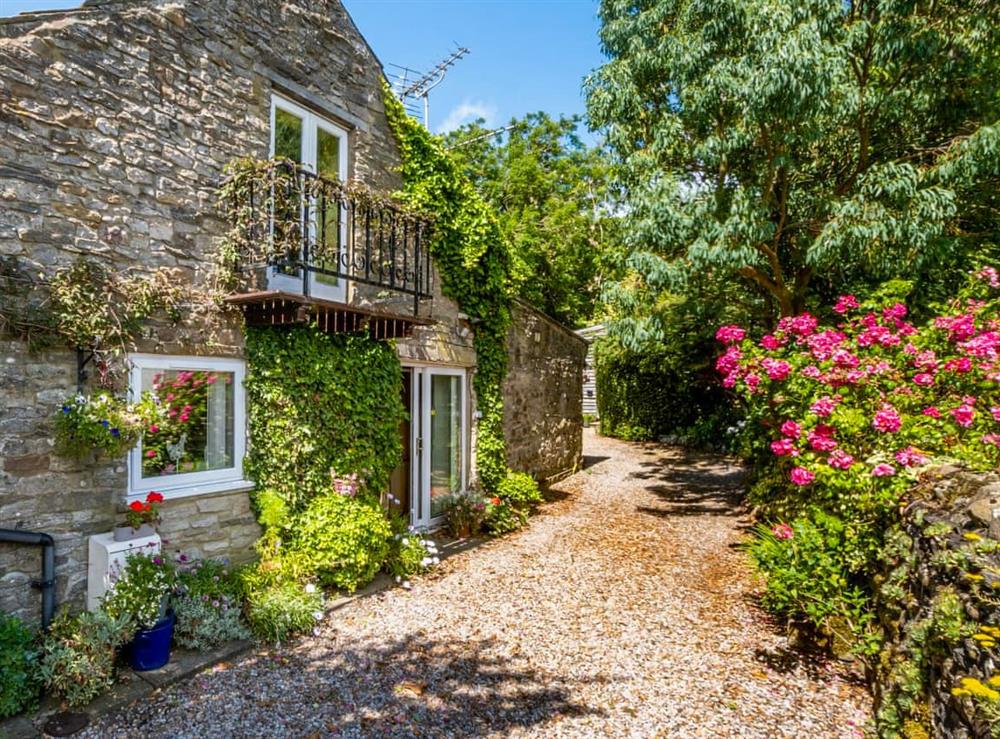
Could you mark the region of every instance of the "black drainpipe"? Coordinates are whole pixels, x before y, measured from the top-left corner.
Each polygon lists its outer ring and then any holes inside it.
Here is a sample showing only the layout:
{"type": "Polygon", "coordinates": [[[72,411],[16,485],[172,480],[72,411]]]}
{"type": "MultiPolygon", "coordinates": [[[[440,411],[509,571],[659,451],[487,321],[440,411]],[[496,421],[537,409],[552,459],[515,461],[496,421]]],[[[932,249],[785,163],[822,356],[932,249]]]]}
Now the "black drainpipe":
{"type": "Polygon", "coordinates": [[[32,580],[31,586],[42,590],[42,628],[47,629],[52,619],[55,608],[55,564],[54,541],[51,535],[44,533],[7,529],[0,529],[0,542],[39,546],[43,547],[42,554],[42,580],[32,580]]]}

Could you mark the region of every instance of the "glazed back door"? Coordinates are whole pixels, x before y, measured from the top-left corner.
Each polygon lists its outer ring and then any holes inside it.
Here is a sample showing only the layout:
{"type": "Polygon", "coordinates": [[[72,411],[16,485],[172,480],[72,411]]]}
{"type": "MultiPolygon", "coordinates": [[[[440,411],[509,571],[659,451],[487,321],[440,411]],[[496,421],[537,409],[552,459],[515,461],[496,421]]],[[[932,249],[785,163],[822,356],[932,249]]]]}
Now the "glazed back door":
{"type": "Polygon", "coordinates": [[[418,399],[420,424],[415,430],[416,472],[413,489],[413,518],[415,525],[427,527],[440,523],[444,514],[448,496],[464,491],[467,476],[466,381],[464,370],[447,368],[414,368],[420,390],[418,399]]]}

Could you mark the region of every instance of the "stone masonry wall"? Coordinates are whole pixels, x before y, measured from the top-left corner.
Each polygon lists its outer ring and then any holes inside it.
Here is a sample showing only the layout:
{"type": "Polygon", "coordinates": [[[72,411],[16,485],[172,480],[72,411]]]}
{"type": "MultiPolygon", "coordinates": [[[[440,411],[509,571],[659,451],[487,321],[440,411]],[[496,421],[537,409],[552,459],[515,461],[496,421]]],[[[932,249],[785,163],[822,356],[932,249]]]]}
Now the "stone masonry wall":
{"type": "Polygon", "coordinates": [[[552,482],[576,470],[582,460],[582,384],[587,342],[559,323],[517,300],[513,305],[512,322],[507,341],[509,368],[504,384],[504,430],[508,465],[516,471],[528,472],[542,482],[552,482]]]}
{"type": "Polygon", "coordinates": [[[942,467],[925,473],[906,504],[902,531],[892,539],[887,555],[887,570],[880,587],[880,619],[888,640],[877,666],[875,683],[876,707],[884,726],[900,725],[903,736],[975,739],[1000,735],[1000,679],[1000,607],[996,594],[1000,587],[1000,474],[973,474],[954,467],[942,467]]]}
{"type": "MultiPolygon", "coordinates": [[[[176,268],[179,281],[204,286],[225,225],[216,206],[216,193],[228,161],[242,156],[267,157],[271,98],[277,92],[339,123],[349,131],[350,176],[384,192],[397,188],[398,151],[383,112],[380,65],[338,0],[149,0],[145,2],[92,2],[79,9],[0,19],[0,257],[34,273],[49,273],[85,254],[118,269],[176,268]]],[[[127,473],[124,460],[71,462],[52,453],[50,414],[75,387],[75,357],[67,351],[30,352],[22,341],[0,342],[0,526],[50,532],[57,540],[57,601],[81,603],[85,592],[87,535],[108,531],[122,509],[127,473]]],[[[162,531],[170,546],[206,555],[246,558],[257,531],[246,492],[179,499],[165,505],[162,531]]],[[[237,323],[210,311],[191,313],[180,326],[153,326],[135,349],[158,353],[242,356],[243,340],[237,323]]],[[[38,575],[38,550],[0,544],[0,609],[37,619],[39,597],[25,583],[38,575]]],[[[422,331],[459,346],[465,341],[455,306],[439,296],[432,308],[442,314],[443,324],[422,331]]]]}

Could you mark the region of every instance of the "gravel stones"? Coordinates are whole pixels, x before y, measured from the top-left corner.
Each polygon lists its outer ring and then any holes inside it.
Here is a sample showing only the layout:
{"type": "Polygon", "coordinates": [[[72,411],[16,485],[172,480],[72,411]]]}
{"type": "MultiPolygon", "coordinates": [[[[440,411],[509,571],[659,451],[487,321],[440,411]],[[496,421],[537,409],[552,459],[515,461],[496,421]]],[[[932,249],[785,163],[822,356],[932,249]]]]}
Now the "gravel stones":
{"type": "Polygon", "coordinates": [[[632,444],[599,438],[585,431],[586,469],[559,484],[527,530],[449,558],[432,574],[414,580],[412,590],[397,588],[354,601],[327,617],[316,635],[276,649],[260,649],[162,692],[155,699],[95,722],[85,737],[150,737],[310,736],[349,737],[860,737],[871,708],[869,694],[844,664],[801,655],[756,606],[752,571],[740,546],[747,521],[739,504],[740,470],[717,458],[657,445],[632,444]]]}

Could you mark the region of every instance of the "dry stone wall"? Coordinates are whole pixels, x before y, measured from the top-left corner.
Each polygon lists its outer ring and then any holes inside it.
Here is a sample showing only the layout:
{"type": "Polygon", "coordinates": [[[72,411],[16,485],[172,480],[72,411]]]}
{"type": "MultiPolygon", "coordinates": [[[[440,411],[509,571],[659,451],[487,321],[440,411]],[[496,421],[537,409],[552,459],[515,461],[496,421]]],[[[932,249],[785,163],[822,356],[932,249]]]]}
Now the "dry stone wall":
{"type": "Polygon", "coordinates": [[[582,460],[582,388],[587,342],[572,331],[523,303],[515,300],[507,342],[509,368],[504,383],[504,431],[508,466],[517,471],[528,472],[543,482],[551,482],[575,471],[582,460]]]}
{"type": "MultiPolygon", "coordinates": [[[[86,254],[118,269],[176,268],[178,280],[197,286],[207,284],[215,250],[226,227],[215,204],[227,162],[242,156],[268,156],[271,98],[277,92],[339,123],[349,131],[350,176],[380,191],[396,189],[398,150],[383,114],[380,65],[338,0],[179,0],[170,3],[150,2],[92,2],[79,9],[0,19],[0,258],[20,269],[47,273],[86,254]]],[[[57,601],[81,603],[86,589],[87,535],[109,530],[121,510],[127,480],[124,460],[67,461],[52,453],[51,413],[75,387],[75,357],[68,351],[29,352],[25,343],[6,339],[0,346],[0,526],[49,532],[57,539],[57,601]]],[[[213,556],[248,557],[257,532],[245,490],[167,502],[163,527],[171,546],[213,556]]],[[[211,310],[187,315],[180,326],[152,325],[137,350],[161,353],[242,356],[243,340],[239,325],[211,310]]],[[[37,618],[39,597],[25,583],[38,575],[38,550],[0,544],[0,609],[37,618]]],[[[421,331],[457,352],[472,344],[458,326],[457,309],[439,296],[433,308],[443,312],[445,325],[421,331]]]]}
{"type": "Polygon", "coordinates": [[[1000,650],[1000,480],[999,474],[975,474],[950,466],[926,472],[905,508],[902,531],[893,536],[887,552],[887,570],[880,586],[880,619],[888,640],[876,668],[875,693],[883,725],[901,727],[904,736],[929,736],[953,739],[976,739],[996,736],[1000,730],[1000,650]]]}

